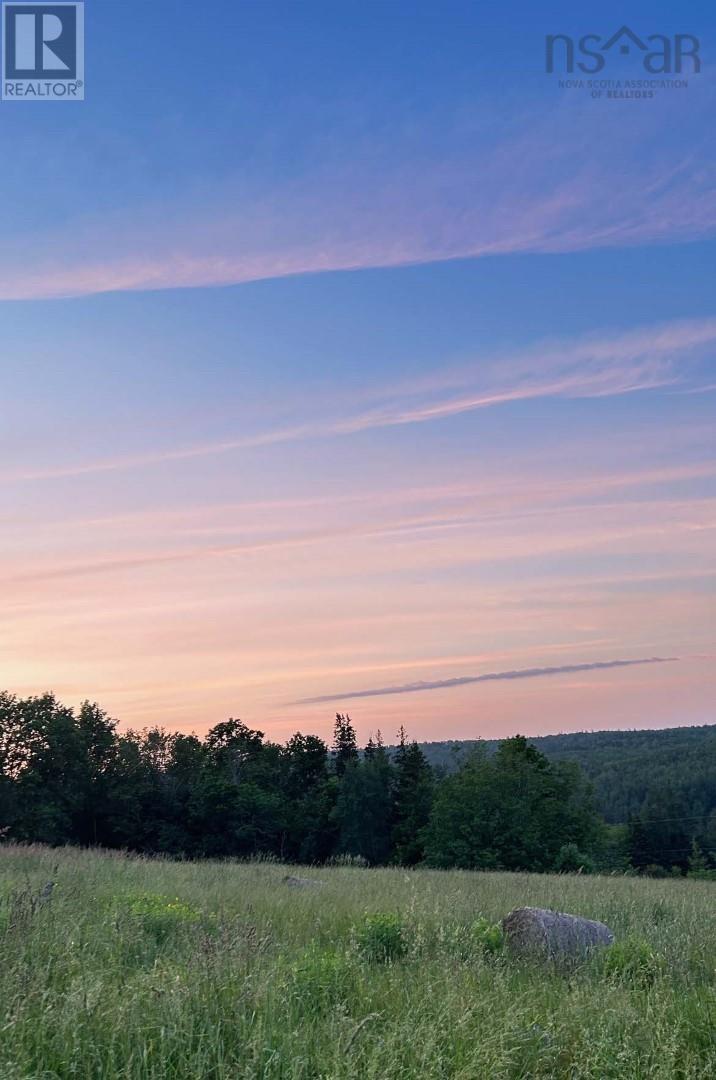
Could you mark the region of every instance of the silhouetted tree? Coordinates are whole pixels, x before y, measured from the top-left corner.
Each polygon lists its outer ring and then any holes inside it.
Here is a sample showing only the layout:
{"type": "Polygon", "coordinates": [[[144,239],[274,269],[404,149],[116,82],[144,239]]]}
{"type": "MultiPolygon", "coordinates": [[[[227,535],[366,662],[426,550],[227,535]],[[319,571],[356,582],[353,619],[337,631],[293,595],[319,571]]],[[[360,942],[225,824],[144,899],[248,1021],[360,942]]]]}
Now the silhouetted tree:
{"type": "Polygon", "coordinates": [[[305,863],[321,862],[334,852],[337,832],[334,813],[337,794],[336,780],[328,772],[328,751],[324,742],[315,736],[305,736],[299,733],[291,738],[282,752],[282,784],[284,799],[284,831],[282,839],[281,857],[305,863]]]}
{"type": "Polygon", "coordinates": [[[383,747],[376,745],[372,754],[361,762],[354,759],[349,761],[340,780],[335,816],[338,828],[338,849],[340,853],[364,857],[371,865],[380,865],[389,861],[391,852],[392,767],[387,753],[383,747]]]}
{"type": "Polygon", "coordinates": [[[424,834],[430,817],[433,795],[433,779],[431,770],[424,755],[417,742],[406,743],[405,730],[400,726],[399,741],[394,760],[395,770],[392,837],[393,861],[403,865],[413,866],[422,861],[424,856],[424,834]]]}
{"type": "Polygon", "coordinates": [[[333,754],[335,772],[339,777],[343,775],[349,763],[354,762],[358,760],[357,738],[356,733],[349,716],[337,713],[335,720],[334,731],[333,754]]]}

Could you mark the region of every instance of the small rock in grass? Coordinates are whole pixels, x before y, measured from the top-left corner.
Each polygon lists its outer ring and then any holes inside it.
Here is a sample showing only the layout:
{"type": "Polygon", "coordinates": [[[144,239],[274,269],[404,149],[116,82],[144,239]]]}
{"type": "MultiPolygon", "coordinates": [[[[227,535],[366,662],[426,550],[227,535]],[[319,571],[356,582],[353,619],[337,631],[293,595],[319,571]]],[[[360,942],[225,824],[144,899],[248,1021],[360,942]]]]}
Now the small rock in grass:
{"type": "Polygon", "coordinates": [[[507,949],[515,956],[562,961],[573,961],[585,958],[591,951],[613,944],[614,933],[603,923],[573,915],[543,909],[526,907],[514,910],[501,921],[507,949]]]}
{"type": "Polygon", "coordinates": [[[291,875],[286,875],[283,879],[284,883],[290,887],[297,888],[302,888],[321,887],[326,883],[318,880],[304,878],[291,875]]]}

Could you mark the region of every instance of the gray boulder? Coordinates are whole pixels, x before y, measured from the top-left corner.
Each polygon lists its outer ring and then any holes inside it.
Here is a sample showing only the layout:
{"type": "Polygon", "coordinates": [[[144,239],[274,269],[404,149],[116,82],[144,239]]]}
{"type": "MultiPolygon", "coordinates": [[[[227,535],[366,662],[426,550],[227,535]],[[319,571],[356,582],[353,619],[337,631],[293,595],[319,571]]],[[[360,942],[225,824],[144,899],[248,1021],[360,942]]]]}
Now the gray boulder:
{"type": "Polygon", "coordinates": [[[573,915],[536,908],[525,907],[514,910],[501,921],[506,947],[514,956],[564,962],[579,961],[595,950],[613,944],[614,933],[603,923],[573,915]]]}
{"type": "Polygon", "coordinates": [[[292,875],[286,875],[283,879],[284,883],[290,887],[295,888],[320,888],[326,883],[319,880],[300,877],[292,875]]]}

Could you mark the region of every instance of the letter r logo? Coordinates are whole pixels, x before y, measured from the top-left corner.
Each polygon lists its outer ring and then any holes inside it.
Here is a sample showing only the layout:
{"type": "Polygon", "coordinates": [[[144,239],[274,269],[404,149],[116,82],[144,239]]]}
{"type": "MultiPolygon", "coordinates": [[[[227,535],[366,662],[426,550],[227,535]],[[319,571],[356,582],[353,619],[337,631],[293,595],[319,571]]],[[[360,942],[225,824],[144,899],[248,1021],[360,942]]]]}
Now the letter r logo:
{"type": "Polygon", "coordinates": [[[78,24],[76,3],[3,3],[3,29],[4,33],[3,74],[4,79],[37,79],[48,76],[55,80],[73,80],[77,78],[78,24]]]}
{"type": "Polygon", "coordinates": [[[36,72],[39,68],[43,71],[67,71],[69,66],[56,53],[51,50],[48,43],[59,40],[63,33],[63,22],[54,14],[44,14],[40,17],[34,14],[23,13],[15,15],[15,67],[17,71],[36,72]],[[41,40],[43,53],[41,66],[37,62],[37,25],[38,18],[42,19],[41,40]]]}

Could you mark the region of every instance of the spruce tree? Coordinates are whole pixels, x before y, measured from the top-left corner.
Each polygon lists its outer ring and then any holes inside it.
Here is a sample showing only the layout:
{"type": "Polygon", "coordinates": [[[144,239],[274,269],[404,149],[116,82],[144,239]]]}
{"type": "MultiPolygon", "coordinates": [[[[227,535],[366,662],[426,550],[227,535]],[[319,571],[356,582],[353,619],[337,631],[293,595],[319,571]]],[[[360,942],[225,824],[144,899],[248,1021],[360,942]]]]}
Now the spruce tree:
{"type": "Polygon", "coordinates": [[[356,732],[348,715],[337,713],[334,727],[333,758],[336,775],[341,776],[345,773],[346,768],[349,763],[358,760],[358,753],[356,732]]]}
{"type": "Polygon", "coordinates": [[[395,757],[395,771],[392,842],[393,850],[393,861],[402,865],[412,866],[422,861],[424,854],[424,831],[428,823],[432,806],[433,788],[432,772],[424,754],[416,741],[406,745],[405,731],[402,725],[399,732],[399,742],[395,757]]]}

